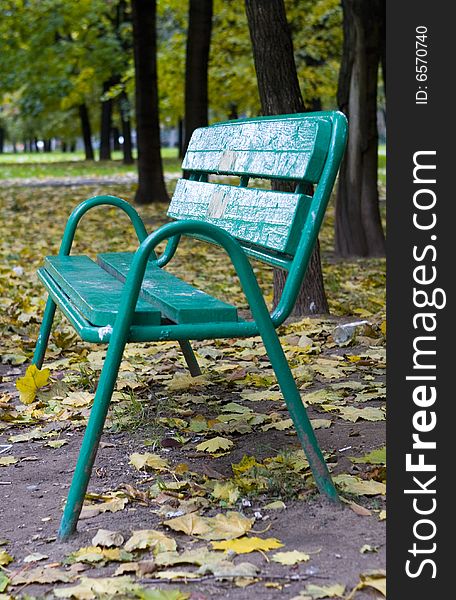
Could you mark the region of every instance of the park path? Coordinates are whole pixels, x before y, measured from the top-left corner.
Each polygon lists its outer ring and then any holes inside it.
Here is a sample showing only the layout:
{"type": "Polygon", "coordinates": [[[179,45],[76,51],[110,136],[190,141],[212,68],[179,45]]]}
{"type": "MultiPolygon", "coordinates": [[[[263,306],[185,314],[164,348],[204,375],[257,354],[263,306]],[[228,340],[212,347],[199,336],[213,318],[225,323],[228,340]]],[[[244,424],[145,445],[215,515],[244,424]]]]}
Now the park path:
{"type": "MultiPolygon", "coordinates": [[[[74,176],[53,177],[39,178],[13,178],[1,180],[2,187],[28,187],[32,188],[49,187],[70,187],[102,184],[111,185],[133,184],[138,182],[138,178],[137,173],[129,173],[121,175],[97,175],[88,177],[74,176]]],[[[175,179],[179,174],[167,171],[164,175],[166,181],[175,179]]]]}

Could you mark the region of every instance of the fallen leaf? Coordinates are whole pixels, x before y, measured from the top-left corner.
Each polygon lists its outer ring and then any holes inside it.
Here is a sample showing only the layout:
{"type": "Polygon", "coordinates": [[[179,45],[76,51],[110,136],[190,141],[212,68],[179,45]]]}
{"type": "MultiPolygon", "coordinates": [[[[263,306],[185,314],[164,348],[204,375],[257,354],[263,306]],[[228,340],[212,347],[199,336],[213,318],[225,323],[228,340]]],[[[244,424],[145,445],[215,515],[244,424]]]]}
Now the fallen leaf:
{"type": "Polygon", "coordinates": [[[84,505],[80,515],[80,519],[87,519],[96,516],[101,513],[106,512],[117,512],[124,509],[128,502],[128,498],[114,498],[105,502],[96,504],[84,505]]]}
{"type": "Polygon", "coordinates": [[[24,563],[31,563],[40,561],[49,558],[48,555],[39,553],[40,552],[36,552],[26,556],[23,560],[24,563]]]}
{"type": "Polygon", "coordinates": [[[23,585],[35,583],[42,584],[48,584],[60,582],[67,583],[74,579],[74,575],[57,568],[46,565],[25,571],[21,571],[12,577],[11,581],[11,585],[23,585]]]}
{"type": "Polygon", "coordinates": [[[284,565],[294,565],[300,562],[306,562],[310,559],[310,555],[306,553],[296,550],[292,551],[280,552],[275,553],[271,558],[273,561],[280,563],[284,565]]]}
{"type": "Polygon", "coordinates": [[[146,452],[145,454],[135,453],[131,454],[129,464],[133,465],[137,470],[141,470],[147,467],[156,470],[160,471],[167,470],[169,467],[167,460],[160,457],[159,455],[146,452]]]}
{"type": "Polygon", "coordinates": [[[59,448],[63,446],[64,445],[68,444],[68,440],[64,439],[62,440],[52,440],[48,442],[45,443],[45,447],[46,446],[56,449],[54,448],[59,448]]]}
{"type": "Polygon", "coordinates": [[[127,598],[136,591],[139,587],[130,576],[123,576],[121,577],[93,578],[81,577],[80,583],[74,587],[58,588],[53,590],[53,594],[59,598],[74,598],[77,600],[91,600],[98,597],[112,597],[118,595],[122,595],[127,598]]]}
{"type": "MultiPolygon", "coordinates": [[[[305,589],[300,594],[305,597],[309,597],[313,600],[317,600],[325,598],[342,598],[344,594],[345,590],[345,585],[341,584],[334,584],[326,586],[321,586],[313,584],[308,584],[305,589]]],[[[298,600],[299,596],[295,599],[298,600]]]]}
{"type": "Polygon", "coordinates": [[[6,456],[4,457],[0,457],[0,466],[9,466],[17,463],[20,460],[12,456],[6,456]]]}
{"type": "Polygon", "coordinates": [[[146,589],[140,589],[135,592],[136,596],[141,600],[186,600],[190,597],[190,593],[180,591],[176,589],[170,590],[166,590],[154,588],[148,588],[146,589]]]}
{"type": "Polygon", "coordinates": [[[382,520],[386,520],[387,517],[386,510],[381,510],[379,514],[379,520],[382,521],[382,520]]]}
{"type": "Polygon", "coordinates": [[[0,551],[0,566],[5,566],[12,562],[14,560],[12,556],[10,555],[5,551],[0,551]]]}
{"type": "Polygon", "coordinates": [[[358,495],[386,495],[386,484],[372,480],[364,480],[356,476],[345,474],[341,474],[334,477],[333,478],[334,483],[342,489],[342,491],[358,495]]]}
{"type": "Polygon", "coordinates": [[[348,457],[354,463],[362,463],[378,465],[386,465],[386,447],[384,446],[368,453],[361,457],[348,457]]]}
{"type": "Polygon", "coordinates": [[[370,407],[365,408],[343,407],[338,407],[339,415],[342,419],[350,421],[355,422],[359,419],[371,421],[378,421],[385,420],[386,416],[384,411],[380,408],[370,407]]]}
{"type": "Polygon", "coordinates": [[[50,374],[50,370],[47,368],[40,370],[33,364],[28,367],[24,376],[16,380],[16,387],[20,394],[19,399],[24,404],[30,404],[35,400],[37,391],[48,384],[50,374]]]}
{"type": "Polygon", "coordinates": [[[172,529],[179,531],[208,540],[230,540],[241,536],[250,530],[254,522],[254,518],[248,518],[239,513],[230,511],[225,514],[220,513],[213,517],[203,517],[193,513],[165,521],[164,524],[172,529]]]}
{"type": "Polygon", "coordinates": [[[124,575],[123,574],[131,572],[135,573],[139,577],[144,577],[156,571],[157,570],[157,566],[154,560],[144,560],[142,561],[125,563],[121,565],[114,571],[114,576],[124,575]]]}
{"type": "Polygon", "coordinates": [[[101,562],[109,562],[111,561],[122,562],[130,561],[134,558],[132,554],[123,549],[117,548],[102,548],[98,546],[90,546],[86,547],[83,547],[69,555],[67,559],[69,563],[79,562],[91,564],[101,562]]]}
{"type": "Polygon", "coordinates": [[[233,504],[239,499],[240,495],[240,490],[234,483],[230,482],[223,483],[219,482],[216,482],[213,490],[211,496],[217,500],[223,501],[229,505],[233,504]]]}
{"type": "Polygon", "coordinates": [[[368,509],[362,506],[361,506],[354,502],[348,502],[349,506],[352,511],[361,516],[371,516],[372,512],[368,509]]]}
{"type": "Polygon", "coordinates": [[[220,450],[225,451],[229,449],[233,446],[233,442],[229,439],[218,436],[212,439],[202,442],[195,447],[196,450],[201,451],[212,453],[216,452],[220,450]]]}
{"type": "Polygon", "coordinates": [[[360,549],[360,553],[363,554],[371,552],[373,553],[378,552],[379,547],[377,546],[373,546],[368,544],[364,544],[360,549]]]}
{"type": "Polygon", "coordinates": [[[227,540],[219,542],[211,542],[213,549],[218,550],[232,551],[238,554],[250,553],[259,550],[264,551],[268,551],[284,546],[277,538],[270,538],[264,539],[256,537],[244,537],[239,539],[227,540]]]}
{"type": "MultiPolygon", "coordinates": [[[[1,571],[0,572],[0,594],[4,592],[9,584],[10,583],[10,579],[1,571]]],[[[8,596],[5,596],[5,598],[8,598],[8,596]]]]}
{"type": "Polygon", "coordinates": [[[108,530],[103,529],[99,529],[96,534],[92,540],[92,546],[113,547],[120,547],[124,542],[124,538],[119,532],[115,532],[108,530]]]}
{"type": "Polygon", "coordinates": [[[187,579],[197,578],[199,577],[198,573],[193,572],[189,571],[166,571],[166,570],[155,574],[155,577],[161,579],[170,579],[168,580],[182,579],[186,580],[187,579]]]}
{"type": "Polygon", "coordinates": [[[161,552],[170,551],[175,551],[177,547],[175,540],[167,536],[162,532],[154,530],[136,530],[126,542],[124,547],[126,551],[146,549],[152,549],[155,555],[161,552]]]}
{"type": "Polygon", "coordinates": [[[311,424],[314,430],[319,429],[324,429],[328,428],[332,425],[332,421],[329,419],[310,419],[311,424]]]}
{"type": "Polygon", "coordinates": [[[211,573],[216,577],[221,579],[225,578],[244,577],[255,577],[258,573],[260,569],[257,566],[247,562],[239,563],[235,564],[227,560],[222,560],[209,564],[202,565],[198,570],[198,573],[203,574],[211,573]]]}
{"type": "Polygon", "coordinates": [[[345,600],[352,600],[355,596],[356,592],[367,587],[371,587],[379,592],[386,598],[386,575],[384,570],[378,570],[360,574],[361,580],[350,593],[345,600]]]}
{"type": "Polygon", "coordinates": [[[265,510],[282,510],[286,508],[286,506],[284,502],[279,500],[278,501],[274,501],[263,506],[264,511],[265,510]]]}

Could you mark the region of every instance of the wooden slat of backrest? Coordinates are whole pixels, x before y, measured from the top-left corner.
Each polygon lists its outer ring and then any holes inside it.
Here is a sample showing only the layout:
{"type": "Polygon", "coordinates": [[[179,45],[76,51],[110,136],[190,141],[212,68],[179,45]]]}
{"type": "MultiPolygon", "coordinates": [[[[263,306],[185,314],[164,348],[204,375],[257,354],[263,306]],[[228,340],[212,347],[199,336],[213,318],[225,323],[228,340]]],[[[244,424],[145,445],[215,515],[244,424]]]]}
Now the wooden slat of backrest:
{"type": "Polygon", "coordinates": [[[192,219],[214,224],[224,229],[240,240],[286,254],[293,255],[296,249],[307,212],[310,198],[301,194],[282,192],[193,181],[181,179],[177,184],[167,215],[175,219],[192,219]]]}
{"type": "Polygon", "coordinates": [[[314,183],[318,182],[326,158],[331,132],[331,122],[328,117],[290,116],[280,118],[229,122],[195,130],[192,137],[182,165],[184,170],[223,174],[246,175],[268,178],[299,179],[314,183]]]}

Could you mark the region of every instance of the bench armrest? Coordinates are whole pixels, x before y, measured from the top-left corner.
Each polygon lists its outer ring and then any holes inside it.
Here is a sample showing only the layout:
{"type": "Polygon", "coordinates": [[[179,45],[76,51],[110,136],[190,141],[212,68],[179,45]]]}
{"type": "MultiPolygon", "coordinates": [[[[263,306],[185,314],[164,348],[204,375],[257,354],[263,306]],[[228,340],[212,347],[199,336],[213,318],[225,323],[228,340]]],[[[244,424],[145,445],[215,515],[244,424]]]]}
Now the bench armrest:
{"type": "Polygon", "coordinates": [[[141,244],[135,254],[125,283],[125,287],[119,311],[127,314],[132,317],[144,276],[145,271],[150,254],[154,252],[154,248],[165,239],[176,240],[176,245],[181,235],[187,234],[201,236],[216,243],[225,249],[231,260],[239,279],[245,295],[254,315],[260,313],[262,318],[270,319],[270,315],[251,265],[244,251],[238,241],[228,232],[212,224],[190,220],[184,220],[166,224],[148,236],[141,244]]]}
{"type": "Polygon", "coordinates": [[[88,199],[79,204],[72,212],[68,219],[64,232],[59,252],[60,255],[69,255],[76,230],[80,220],[86,212],[95,207],[106,205],[116,207],[124,211],[129,217],[132,223],[139,241],[141,243],[146,239],[148,234],[141,218],[133,206],[127,202],[117,197],[106,195],[101,196],[96,196],[88,199]]]}

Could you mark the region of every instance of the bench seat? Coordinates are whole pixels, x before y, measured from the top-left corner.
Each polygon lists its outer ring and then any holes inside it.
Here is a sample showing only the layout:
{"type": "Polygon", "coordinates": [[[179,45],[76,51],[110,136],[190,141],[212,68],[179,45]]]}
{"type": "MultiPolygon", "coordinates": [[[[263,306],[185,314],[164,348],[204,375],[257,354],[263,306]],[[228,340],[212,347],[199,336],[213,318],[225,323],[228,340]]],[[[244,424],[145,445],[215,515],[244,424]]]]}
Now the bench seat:
{"type": "MultiPolygon", "coordinates": [[[[238,321],[237,308],[193,287],[150,261],[147,266],[141,290],[140,297],[159,310],[167,318],[176,323],[183,324],[190,324],[216,322],[238,321]]],[[[97,255],[97,262],[108,273],[124,283],[132,262],[134,253],[126,252],[117,252],[97,255]]]]}
{"type": "MultiPolygon", "coordinates": [[[[55,256],[46,257],[43,269],[39,270],[38,274],[43,283],[47,286],[49,275],[65,295],[61,298],[68,301],[92,325],[100,327],[113,326],[117,313],[126,277],[134,254],[125,252],[101,254],[97,257],[98,264],[85,255],[55,256]]],[[[133,325],[159,325],[163,318],[179,324],[237,321],[237,309],[197,289],[150,262],[148,265],[133,319],[133,325]]]]}

